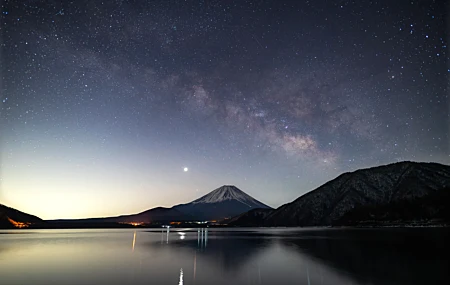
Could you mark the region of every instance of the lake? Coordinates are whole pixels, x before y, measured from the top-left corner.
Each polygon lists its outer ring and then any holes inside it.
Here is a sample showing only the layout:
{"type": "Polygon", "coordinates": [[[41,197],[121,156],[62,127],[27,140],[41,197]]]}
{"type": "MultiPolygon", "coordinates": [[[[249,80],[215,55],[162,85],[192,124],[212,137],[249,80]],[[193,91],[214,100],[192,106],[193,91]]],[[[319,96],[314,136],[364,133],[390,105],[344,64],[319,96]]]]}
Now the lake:
{"type": "Polygon", "coordinates": [[[440,228],[404,229],[258,229],[254,228],[240,229],[164,229],[60,230],[0,230],[0,285],[94,284],[250,284],[405,284],[450,284],[449,258],[446,253],[449,248],[449,230],[440,228]]]}

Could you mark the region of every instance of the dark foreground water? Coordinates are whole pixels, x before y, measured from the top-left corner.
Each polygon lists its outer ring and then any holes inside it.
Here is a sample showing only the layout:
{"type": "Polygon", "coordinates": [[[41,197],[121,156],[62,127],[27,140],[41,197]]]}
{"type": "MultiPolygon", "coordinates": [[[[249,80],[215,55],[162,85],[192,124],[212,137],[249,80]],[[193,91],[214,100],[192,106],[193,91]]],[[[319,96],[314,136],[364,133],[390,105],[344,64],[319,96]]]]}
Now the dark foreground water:
{"type": "Polygon", "coordinates": [[[171,229],[169,233],[161,230],[42,230],[0,231],[0,285],[87,284],[109,285],[118,284],[330,284],[450,284],[450,268],[448,253],[449,231],[445,229],[384,229],[362,230],[322,229],[248,229],[230,230],[208,229],[171,229]]]}

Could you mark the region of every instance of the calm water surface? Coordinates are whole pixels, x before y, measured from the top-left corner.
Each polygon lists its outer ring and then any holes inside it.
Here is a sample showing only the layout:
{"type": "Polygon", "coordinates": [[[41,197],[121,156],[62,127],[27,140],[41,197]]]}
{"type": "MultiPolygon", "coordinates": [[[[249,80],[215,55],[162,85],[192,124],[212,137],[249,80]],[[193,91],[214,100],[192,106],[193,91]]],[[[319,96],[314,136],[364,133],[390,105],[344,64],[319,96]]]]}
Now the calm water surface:
{"type": "Polygon", "coordinates": [[[10,285],[69,284],[220,284],[378,284],[450,284],[448,245],[449,229],[375,229],[371,230],[339,229],[242,229],[236,230],[198,229],[146,230],[40,230],[0,231],[0,284],[10,285]]]}

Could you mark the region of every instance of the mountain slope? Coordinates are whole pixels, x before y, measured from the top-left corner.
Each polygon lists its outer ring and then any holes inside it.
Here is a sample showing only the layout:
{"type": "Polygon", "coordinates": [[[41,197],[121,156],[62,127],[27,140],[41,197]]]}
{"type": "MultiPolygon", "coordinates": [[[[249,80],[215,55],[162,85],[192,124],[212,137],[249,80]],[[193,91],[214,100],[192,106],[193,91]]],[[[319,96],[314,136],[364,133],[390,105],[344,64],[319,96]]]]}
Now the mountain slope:
{"type": "Polygon", "coordinates": [[[28,214],[7,206],[0,204],[0,228],[18,228],[27,227],[33,224],[38,224],[43,222],[41,219],[33,215],[28,214]]]}
{"type": "Polygon", "coordinates": [[[65,220],[56,220],[51,222],[58,223],[87,223],[85,224],[94,223],[142,223],[146,224],[155,223],[165,223],[173,221],[180,221],[193,220],[193,217],[186,215],[175,209],[169,208],[157,207],[137,214],[117,216],[118,217],[92,218],[87,219],[65,220]]]}
{"type": "Polygon", "coordinates": [[[112,221],[117,222],[128,223],[132,222],[143,223],[166,222],[175,221],[181,221],[192,220],[193,217],[184,214],[176,209],[170,208],[157,207],[137,214],[131,215],[125,215],[114,218],[110,218],[112,221]]]}
{"type": "Polygon", "coordinates": [[[234,217],[230,219],[227,223],[230,226],[248,227],[251,226],[262,226],[264,225],[264,221],[268,215],[274,211],[276,210],[270,209],[265,209],[257,208],[259,209],[254,209],[234,217]]]}
{"type": "Polygon", "coordinates": [[[450,188],[445,188],[433,192],[427,195],[421,197],[408,200],[393,201],[385,205],[371,205],[358,207],[348,212],[334,224],[339,225],[350,225],[354,226],[384,224],[416,224],[420,225],[433,224],[450,225],[450,188]]]}
{"type": "Polygon", "coordinates": [[[203,220],[215,220],[233,217],[253,209],[258,208],[271,209],[270,207],[260,202],[234,186],[228,185],[224,185],[201,197],[189,203],[175,206],[173,208],[187,214],[203,220]]]}
{"type": "Polygon", "coordinates": [[[358,207],[386,205],[393,202],[406,201],[420,198],[450,186],[450,166],[433,163],[400,162],[389,165],[360,170],[350,173],[346,173],[289,203],[280,207],[266,218],[265,225],[272,226],[324,226],[331,225],[338,221],[347,213],[358,207]]]}
{"type": "Polygon", "coordinates": [[[237,188],[233,186],[223,186],[198,199],[195,200],[190,203],[178,205],[171,208],[158,207],[136,214],[111,217],[70,220],[58,220],[50,221],[53,225],[73,224],[81,225],[98,224],[104,226],[107,224],[116,224],[120,223],[135,224],[166,223],[174,221],[184,221],[209,220],[227,218],[246,212],[251,209],[258,208],[271,208],[266,205],[258,201],[237,188]]]}

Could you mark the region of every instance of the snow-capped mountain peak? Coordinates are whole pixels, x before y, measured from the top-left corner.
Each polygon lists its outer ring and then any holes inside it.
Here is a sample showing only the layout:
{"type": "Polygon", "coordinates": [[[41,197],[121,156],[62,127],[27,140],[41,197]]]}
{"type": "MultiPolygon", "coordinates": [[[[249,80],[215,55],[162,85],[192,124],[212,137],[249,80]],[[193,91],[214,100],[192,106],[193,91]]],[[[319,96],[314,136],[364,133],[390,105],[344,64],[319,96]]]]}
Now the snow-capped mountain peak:
{"type": "Polygon", "coordinates": [[[225,185],[220,187],[192,202],[192,204],[209,203],[218,203],[223,202],[229,200],[235,200],[240,202],[250,207],[259,207],[263,206],[267,207],[267,206],[258,201],[236,187],[231,185],[225,185]]]}
{"type": "Polygon", "coordinates": [[[253,209],[260,208],[271,209],[270,207],[260,202],[234,186],[228,185],[224,185],[201,197],[189,203],[175,206],[173,207],[182,212],[189,214],[203,220],[213,220],[233,217],[253,209]]]}

